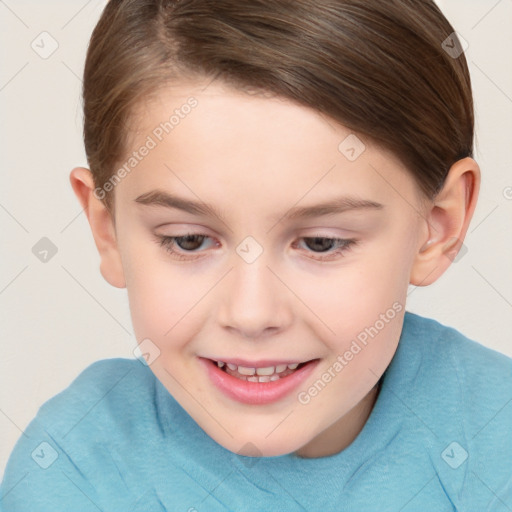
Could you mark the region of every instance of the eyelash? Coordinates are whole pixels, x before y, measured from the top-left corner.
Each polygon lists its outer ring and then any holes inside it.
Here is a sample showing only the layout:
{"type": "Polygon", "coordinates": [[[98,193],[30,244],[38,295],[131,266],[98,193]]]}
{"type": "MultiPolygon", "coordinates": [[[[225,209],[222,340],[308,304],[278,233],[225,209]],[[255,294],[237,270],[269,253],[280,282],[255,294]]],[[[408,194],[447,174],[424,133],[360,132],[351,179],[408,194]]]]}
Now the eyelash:
{"type": "MultiPolygon", "coordinates": [[[[176,240],[184,239],[190,237],[203,237],[205,240],[211,238],[206,235],[187,233],[189,234],[178,236],[170,236],[156,235],[156,239],[160,246],[164,248],[166,252],[172,255],[172,257],[181,261],[192,261],[202,256],[197,256],[193,257],[185,256],[181,252],[177,251],[173,248],[175,246],[176,240]]],[[[330,256],[327,258],[312,258],[318,261],[330,261],[338,256],[343,257],[345,253],[357,245],[358,240],[354,239],[345,239],[316,236],[309,237],[301,237],[301,239],[314,240],[314,239],[327,240],[332,242],[342,244],[336,251],[326,253],[330,256]]],[[[316,254],[327,254],[325,253],[316,253],[313,251],[307,251],[316,254]]],[[[194,255],[196,251],[187,251],[194,255]]]]}

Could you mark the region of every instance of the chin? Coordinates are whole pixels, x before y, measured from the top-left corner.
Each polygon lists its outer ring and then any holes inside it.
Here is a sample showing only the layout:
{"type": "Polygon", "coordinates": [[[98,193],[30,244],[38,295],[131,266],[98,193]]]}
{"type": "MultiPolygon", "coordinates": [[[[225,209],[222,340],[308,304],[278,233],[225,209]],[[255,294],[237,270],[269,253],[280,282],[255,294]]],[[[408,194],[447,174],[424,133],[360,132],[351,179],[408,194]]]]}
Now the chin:
{"type": "Polygon", "coordinates": [[[283,444],[282,440],[276,437],[275,441],[271,442],[267,440],[262,442],[247,440],[246,441],[229,439],[230,442],[221,445],[226,449],[236,454],[249,457],[269,457],[280,456],[288,454],[298,450],[301,446],[287,446],[283,444]]]}

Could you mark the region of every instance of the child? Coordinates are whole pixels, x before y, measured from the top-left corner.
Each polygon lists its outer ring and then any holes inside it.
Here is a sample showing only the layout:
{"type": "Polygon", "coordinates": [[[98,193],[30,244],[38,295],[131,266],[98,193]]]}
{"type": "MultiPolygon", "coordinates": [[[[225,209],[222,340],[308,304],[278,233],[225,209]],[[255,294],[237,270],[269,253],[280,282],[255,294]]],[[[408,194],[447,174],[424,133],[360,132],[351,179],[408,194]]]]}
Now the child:
{"type": "Polygon", "coordinates": [[[113,286],[127,289],[139,358],[101,360],[84,370],[69,387],[43,405],[12,452],[1,487],[2,511],[394,511],[499,511],[512,509],[512,360],[431,319],[406,312],[407,285],[428,286],[446,271],[462,244],[475,208],[481,173],[473,157],[473,107],[469,73],[459,38],[433,2],[428,0],[110,0],[91,38],[84,73],[84,141],[90,169],[76,168],[71,172],[71,185],[86,212],[101,259],[101,274],[113,286]]]}

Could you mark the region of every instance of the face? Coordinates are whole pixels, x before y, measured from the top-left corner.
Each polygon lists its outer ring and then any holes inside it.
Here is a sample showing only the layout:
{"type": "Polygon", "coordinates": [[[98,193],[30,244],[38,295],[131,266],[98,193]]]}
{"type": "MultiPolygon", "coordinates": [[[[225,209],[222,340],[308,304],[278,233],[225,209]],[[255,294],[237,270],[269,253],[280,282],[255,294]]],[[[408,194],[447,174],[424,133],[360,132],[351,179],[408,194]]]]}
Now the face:
{"type": "Polygon", "coordinates": [[[167,89],[140,109],[127,161],[137,151],[130,170],[115,188],[116,233],[136,338],[150,353],[150,368],[184,409],[210,437],[230,451],[247,455],[275,456],[293,452],[310,458],[337,453],[354,439],[363,426],[377,398],[376,384],[395,354],[401,330],[411,269],[426,222],[422,214],[422,197],[415,182],[393,155],[352,134],[348,129],[310,109],[276,98],[251,95],[216,84],[184,84],[167,89]],[[258,370],[220,368],[211,361],[222,361],[258,370]],[[262,382],[246,381],[243,373],[269,374],[262,382]],[[293,369],[293,364],[311,362],[293,369]]]}

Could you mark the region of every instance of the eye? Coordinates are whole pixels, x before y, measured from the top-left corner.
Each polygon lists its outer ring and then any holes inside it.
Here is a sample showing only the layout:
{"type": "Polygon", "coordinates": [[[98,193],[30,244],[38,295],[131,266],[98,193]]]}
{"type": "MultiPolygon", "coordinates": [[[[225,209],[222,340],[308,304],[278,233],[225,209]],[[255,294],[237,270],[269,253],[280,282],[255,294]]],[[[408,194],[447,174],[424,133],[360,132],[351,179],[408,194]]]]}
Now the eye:
{"type": "MultiPolygon", "coordinates": [[[[205,240],[211,238],[206,235],[188,233],[190,234],[179,236],[171,236],[155,235],[160,246],[164,248],[174,258],[180,260],[193,260],[202,256],[194,255],[200,248],[205,240]]],[[[299,239],[304,241],[306,246],[313,250],[305,250],[308,252],[321,255],[325,254],[328,256],[313,257],[314,260],[325,261],[335,259],[344,255],[348,250],[356,245],[358,241],[354,239],[346,239],[323,237],[320,236],[316,237],[303,237],[299,239]],[[334,246],[336,249],[332,250],[334,246]]],[[[293,245],[297,246],[297,242],[293,245]]]]}
{"type": "Polygon", "coordinates": [[[175,249],[176,246],[186,253],[191,253],[197,251],[201,246],[204,240],[210,237],[205,235],[195,234],[188,234],[181,236],[166,236],[156,235],[161,247],[163,247],[174,257],[179,260],[189,260],[197,258],[197,256],[191,257],[183,254],[175,249]]]}
{"type": "Polygon", "coordinates": [[[323,237],[319,236],[317,237],[304,237],[299,240],[304,240],[306,246],[313,248],[313,253],[318,254],[327,254],[327,257],[319,257],[321,258],[314,257],[316,260],[325,261],[335,259],[344,255],[348,250],[356,245],[358,241],[354,239],[346,239],[323,237]],[[332,251],[333,246],[337,249],[332,251]]]}

